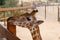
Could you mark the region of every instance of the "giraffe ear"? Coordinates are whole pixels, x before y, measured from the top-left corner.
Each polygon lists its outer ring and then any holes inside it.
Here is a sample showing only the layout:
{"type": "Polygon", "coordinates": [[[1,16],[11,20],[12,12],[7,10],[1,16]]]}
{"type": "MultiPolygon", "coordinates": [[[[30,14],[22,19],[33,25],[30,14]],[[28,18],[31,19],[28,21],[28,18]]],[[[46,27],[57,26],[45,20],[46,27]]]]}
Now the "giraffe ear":
{"type": "Polygon", "coordinates": [[[45,21],[39,20],[34,23],[38,25],[43,23],[45,21]]]}
{"type": "Polygon", "coordinates": [[[38,10],[34,10],[29,14],[34,15],[38,12],[38,10]]]}

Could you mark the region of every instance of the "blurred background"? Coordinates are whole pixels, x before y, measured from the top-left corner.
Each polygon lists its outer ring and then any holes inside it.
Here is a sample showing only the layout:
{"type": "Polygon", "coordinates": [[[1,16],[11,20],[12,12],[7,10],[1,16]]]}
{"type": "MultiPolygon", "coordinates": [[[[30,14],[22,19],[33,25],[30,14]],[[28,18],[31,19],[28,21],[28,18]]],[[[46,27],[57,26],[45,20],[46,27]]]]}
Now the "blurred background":
{"type": "MultiPolygon", "coordinates": [[[[40,32],[41,32],[41,35],[43,40],[60,40],[60,31],[59,30],[60,30],[60,0],[0,0],[0,8],[13,8],[13,7],[25,7],[26,6],[34,5],[35,3],[36,9],[38,9],[38,13],[37,12],[35,16],[36,16],[37,20],[43,20],[44,21],[44,23],[40,25],[39,24],[40,32]]],[[[24,28],[23,29],[19,27],[17,27],[17,36],[20,37],[22,40],[32,40],[30,33],[27,29],[25,29],[24,28]],[[19,29],[21,29],[19,30],[19,29]],[[26,35],[28,35],[26,36],[26,35]],[[27,34],[28,33],[28,34],[27,34]]],[[[15,16],[20,14],[24,14],[25,13],[25,11],[21,11],[21,10],[14,10],[14,14],[15,16]]],[[[1,21],[0,24],[4,25],[3,22],[4,21],[3,18],[4,18],[4,12],[0,12],[0,20],[1,21]]],[[[8,17],[11,17],[11,11],[6,11],[6,16],[8,18],[8,17]]]]}
{"type": "MultiPolygon", "coordinates": [[[[33,5],[33,3],[36,5],[36,7],[39,11],[43,11],[40,13],[41,15],[40,16],[42,16],[42,14],[45,19],[48,18],[47,16],[48,16],[48,12],[49,12],[50,14],[53,14],[57,16],[55,17],[58,22],[60,20],[60,0],[0,0],[0,8],[11,8],[11,7],[25,7],[25,6],[30,6],[30,5],[33,5]],[[43,14],[42,12],[44,12],[43,14]],[[55,13],[53,13],[54,11],[55,13]],[[57,8],[55,9],[55,8],[57,8]],[[48,8],[49,8],[49,9],[48,8]],[[49,10],[49,11],[48,11],[49,10]],[[51,10],[52,10],[52,11],[51,10]],[[50,13],[51,12],[51,13],[50,13]]],[[[14,11],[14,15],[17,15],[21,13],[22,14],[26,13],[24,11],[21,12],[21,11],[16,10],[14,11]]],[[[11,11],[8,11],[6,12],[6,16],[9,17],[11,16],[11,11]]],[[[3,12],[0,12],[0,18],[3,18],[3,12]]],[[[49,17],[50,17],[50,16],[49,17]]]]}

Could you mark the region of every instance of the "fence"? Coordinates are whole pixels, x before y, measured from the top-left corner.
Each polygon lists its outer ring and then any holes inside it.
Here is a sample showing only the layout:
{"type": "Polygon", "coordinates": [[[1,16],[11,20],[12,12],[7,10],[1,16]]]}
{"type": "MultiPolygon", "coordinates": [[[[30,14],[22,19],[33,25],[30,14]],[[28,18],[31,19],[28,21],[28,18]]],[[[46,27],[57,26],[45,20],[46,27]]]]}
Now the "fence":
{"type": "Polygon", "coordinates": [[[7,20],[6,13],[7,11],[11,11],[11,16],[14,16],[14,11],[17,10],[25,10],[30,9],[36,7],[34,6],[28,6],[24,7],[20,7],[8,8],[0,8],[0,12],[3,12],[4,14],[4,18],[0,19],[3,20],[4,20],[4,25],[6,25],[6,18],[7,20]]]}
{"type": "MultiPolygon", "coordinates": [[[[52,5],[48,4],[50,5],[41,5],[38,7],[37,8],[39,11],[37,15],[38,15],[37,18],[39,17],[39,19],[49,20],[54,21],[60,21],[60,5],[56,4],[55,6],[54,4],[52,5]]],[[[6,16],[6,12],[9,11],[11,11],[11,16],[14,16],[14,11],[17,10],[24,10],[32,8],[34,8],[34,6],[28,6],[24,7],[19,7],[7,8],[0,8],[0,12],[3,12],[4,14],[4,18],[0,19],[0,20],[4,20],[4,25],[6,25],[6,22],[5,24],[7,17],[6,16]]]]}
{"type": "Polygon", "coordinates": [[[59,21],[60,19],[60,5],[56,5],[58,4],[54,5],[42,5],[36,8],[39,10],[39,11],[37,15],[39,16],[36,18],[40,17],[38,18],[43,19],[49,21],[59,21]]]}

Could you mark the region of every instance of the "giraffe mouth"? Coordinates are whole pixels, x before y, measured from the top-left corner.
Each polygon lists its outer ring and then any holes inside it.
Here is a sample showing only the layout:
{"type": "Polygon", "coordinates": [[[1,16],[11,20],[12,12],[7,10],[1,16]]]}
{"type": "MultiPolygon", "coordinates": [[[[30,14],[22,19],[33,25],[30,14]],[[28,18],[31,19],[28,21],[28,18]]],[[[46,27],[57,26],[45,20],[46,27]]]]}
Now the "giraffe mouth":
{"type": "Polygon", "coordinates": [[[39,20],[37,21],[33,23],[38,25],[43,23],[45,21],[41,20],[39,20]]]}

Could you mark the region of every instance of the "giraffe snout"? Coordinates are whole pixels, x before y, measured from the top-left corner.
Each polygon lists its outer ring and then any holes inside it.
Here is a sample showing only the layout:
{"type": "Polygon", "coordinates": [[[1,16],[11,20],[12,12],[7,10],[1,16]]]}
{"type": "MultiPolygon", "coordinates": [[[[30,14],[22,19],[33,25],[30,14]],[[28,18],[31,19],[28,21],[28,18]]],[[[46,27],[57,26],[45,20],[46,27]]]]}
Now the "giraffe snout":
{"type": "Polygon", "coordinates": [[[38,25],[43,23],[44,21],[43,20],[39,20],[34,23],[38,25]]]}

